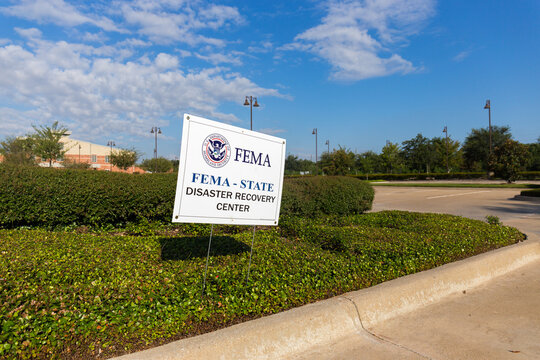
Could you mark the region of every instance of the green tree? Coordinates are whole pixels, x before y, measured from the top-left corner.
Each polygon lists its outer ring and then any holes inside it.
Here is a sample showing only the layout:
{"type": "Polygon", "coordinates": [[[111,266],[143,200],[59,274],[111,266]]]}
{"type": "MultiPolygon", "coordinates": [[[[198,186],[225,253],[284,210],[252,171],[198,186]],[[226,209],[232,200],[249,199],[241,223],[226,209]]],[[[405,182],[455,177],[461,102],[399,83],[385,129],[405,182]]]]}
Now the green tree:
{"type": "Polygon", "coordinates": [[[382,149],[381,155],[380,155],[384,168],[385,166],[385,171],[389,173],[393,173],[398,172],[402,164],[402,160],[400,154],[400,148],[398,144],[387,141],[386,145],[382,149]]]}
{"type": "Polygon", "coordinates": [[[402,148],[401,153],[406,165],[413,171],[430,173],[434,162],[436,158],[436,154],[434,150],[433,142],[419,133],[416,137],[402,142],[402,148]]]}
{"type": "Polygon", "coordinates": [[[134,149],[128,150],[123,149],[118,151],[113,151],[110,156],[110,162],[115,166],[124,170],[134,165],[140,156],[138,151],[134,149]]]}
{"type": "Polygon", "coordinates": [[[496,176],[502,177],[504,179],[509,183],[514,181],[519,177],[519,172],[523,170],[528,160],[529,153],[528,152],[527,146],[511,139],[505,141],[502,145],[496,147],[490,160],[490,166],[494,171],[496,176]]]}
{"type": "Polygon", "coordinates": [[[52,161],[56,159],[62,158],[68,149],[64,149],[64,144],[60,142],[60,139],[68,133],[68,129],[59,125],[57,120],[51,127],[47,126],[41,126],[39,127],[33,126],[35,133],[30,135],[33,140],[33,152],[44,160],[49,160],[49,167],[52,167],[52,161]]]}
{"type": "Polygon", "coordinates": [[[340,146],[338,150],[335,150],[331,153],[325,152],[322,154],[320,162],[324,173],[328,175],[344,175],[349,174],[351,170],[354,166],[354,153],[347,149],[340,146]]]}
{"type": "Polygon", "coordinates": [[[447,150],[448,152],[448,172],[455,172],[461,170],[463,163],[463,154],[460,148],[460,142],[456,140],[452,140],[449,136],[448,141],[448,150],[447,147],[446,138],[440,137],[436,137],[431,139],[432,144],[434,149],[434,154],[435,158],[433,168],[435,172],[447,172],[447,150]]]}
{"type": "MultiPolygon", "coordinates": [[[[466,138],[462,147],[464,162],[467,169],[475,171],[488,170],[489,144],[489,128],[482,128],[480,129],[472,129],[470,134],[466,138]]],[[[500,146],[512,138],[509,126],[492,126],[492,145],[493,149],[500,146]]]]}
{"type": "Polygon", "coordinates": [[[358,171],[365,174],[375,173],[380,172],[384,172],[384,168],[381,157],[373,151],[368,151],[361,154],[358,154],[355,159],[355,166],[358,171]]]}
{"type": "Polygon", "coordinates": [[[145,159],[139,166],[146,171],[149,171],[155,173],[165,173],[171,171],[173,167],[173,165],[171,161],[162,157],[158,157],[156,160],[155,158],[149,159],[145,159]]]}
{"type": "Polygon", "coordinates": [[[532,171],[540,171],[540,137],[539,137],[536,143],[529,144],[528,147],[529,152],[530,156],[530,159],[527,166],[527,170],[532,171]]]}
{"type": "Polygon", "coordinates": [[[35,158],[32,151],[33,145],[32,139],[27,137],[25,138],[7,137],[4,141],[0,142],[0,153],[4,158],[4,162],[7,163],[21,165],[35,165],[35,158]]]}

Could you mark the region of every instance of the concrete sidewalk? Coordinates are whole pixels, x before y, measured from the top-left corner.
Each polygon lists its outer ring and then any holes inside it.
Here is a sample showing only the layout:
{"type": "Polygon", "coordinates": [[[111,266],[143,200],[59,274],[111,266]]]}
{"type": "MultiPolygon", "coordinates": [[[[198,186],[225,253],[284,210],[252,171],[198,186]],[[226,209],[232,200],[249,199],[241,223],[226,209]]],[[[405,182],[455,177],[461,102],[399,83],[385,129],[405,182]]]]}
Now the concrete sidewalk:
{"type": "Polygon", "coordinates": [[[330,344],[315,347],[303,353],[289,357],[296,360],[305,359],[540,359],[540,261],[537,260],[507,274],[477,286],[453,294],[438,302],[359,331],[330,344]]]}

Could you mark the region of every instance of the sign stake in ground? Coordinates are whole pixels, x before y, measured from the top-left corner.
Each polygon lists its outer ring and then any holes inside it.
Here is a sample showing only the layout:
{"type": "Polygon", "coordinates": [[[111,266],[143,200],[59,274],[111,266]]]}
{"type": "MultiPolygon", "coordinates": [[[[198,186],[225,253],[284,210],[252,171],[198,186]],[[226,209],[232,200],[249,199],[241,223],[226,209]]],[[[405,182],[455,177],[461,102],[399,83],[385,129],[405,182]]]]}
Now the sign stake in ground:
{"type": "MultiPolygon", "coordinates": [[[[253,236],[246,281],[248,280],[251,265],[256,225],[278,226],[282,190],[286,149],[286,141],[280,138],[191,115],[184,114],[178,178],[172,222],[178,222],[241,225],[254,225],[253,236]]],[[[213,230],[212,227],[207,258],[207,267],[213,230]]],[[[205,270],[204,290],[207,269],[205,270]]]]}
{"type": "Polygon", "coordinates": [[[209,261],[209,257],[211,245],[211,243],[213,232],[214,225],[212,223],[211,228],[211,230],[209,240],[207,255],[205,270],[204,274],[203,287],[202,292],[204,296],[206,280],[209,261]]]}

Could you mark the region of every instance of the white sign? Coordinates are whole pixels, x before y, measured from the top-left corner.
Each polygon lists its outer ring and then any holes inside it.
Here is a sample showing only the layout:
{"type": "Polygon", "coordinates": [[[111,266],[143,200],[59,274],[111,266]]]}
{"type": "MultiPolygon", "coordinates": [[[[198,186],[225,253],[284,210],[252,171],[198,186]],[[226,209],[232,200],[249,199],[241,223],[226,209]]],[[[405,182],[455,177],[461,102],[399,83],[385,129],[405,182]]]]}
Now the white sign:
{"type": "Polygon", "coordinates": [[[172,222],[183,222],[246,225],[277,225],[279,217],[284,171],[286,141],[283,139],[186,114],[184,118],[177,187],[172,222]]]}

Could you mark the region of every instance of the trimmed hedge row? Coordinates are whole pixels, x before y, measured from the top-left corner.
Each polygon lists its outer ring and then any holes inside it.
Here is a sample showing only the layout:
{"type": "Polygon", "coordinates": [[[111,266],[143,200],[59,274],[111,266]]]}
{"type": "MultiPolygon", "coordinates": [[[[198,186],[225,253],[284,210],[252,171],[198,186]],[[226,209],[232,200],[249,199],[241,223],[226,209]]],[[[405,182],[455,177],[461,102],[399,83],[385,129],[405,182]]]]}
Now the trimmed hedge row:
{"type": "Polygon", "coordinates": [[[317,177],[294,178],[286,179],[283,191],[281,209],[281,214],[309,217],[321,215],[342,215],[359,214],[371,209],[374,196],[374,191],[371,185],[364,181],[359,182],[355,179],[349,177],[331,176],[317,177]]]}
{"type": "Polygon", "coordinates": [[[520,195],[525,196],[536,197],[540,197],[540,189],[533,189],[529,190],[525,190],[521,191],[520,195]]]}
{"type": "Polygon", "coordinates": [[[350,176],[365,180],[420,180],[443,179],[478,179],[486,177],[486,172],[456,172],[454,173],[414,173],[392,174],[366,174],[350,175],[350,176]]]}
{"type": "MultiPolygon", "coordinates": [[[[151,174],[135,175],[83,170],[57,169],[0,165],[0,227],[9,228],[24,226],[41,226],[52,227],[72,225],[102,226],[107,225],[117,226],[144,221],[171,222],[177,178],[177,174],[151,174]]],[[[369,184],[345,177],[311,177],[304,179],[286,179],[284,183],[281,215],[292,215],[314,216],[320,214],[355,214],[370,209],[373,198],[373,190],[369,184]]]]}

